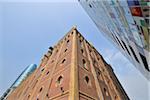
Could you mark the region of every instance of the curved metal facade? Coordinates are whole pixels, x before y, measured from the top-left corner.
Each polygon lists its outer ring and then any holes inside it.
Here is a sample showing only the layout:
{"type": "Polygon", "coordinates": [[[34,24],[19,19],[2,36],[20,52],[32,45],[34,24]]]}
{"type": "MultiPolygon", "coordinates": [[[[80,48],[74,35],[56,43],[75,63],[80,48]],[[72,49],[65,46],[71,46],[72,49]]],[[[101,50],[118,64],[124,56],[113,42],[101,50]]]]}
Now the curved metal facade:
{"type": "Polygon", "coordinates": [[[150,45],[149,41],[150,37],[150,25],[149,21],[150,19],[149,15],[150,9],[150,4],[149,0],[79,0],[80,3],[85,10],[94,22],[98,28],[108,39],[112,41],[119,50],[128,58],[143,75],[148,79],[150,79],[150,62],[149,58],[150,52],[150,45]]]}

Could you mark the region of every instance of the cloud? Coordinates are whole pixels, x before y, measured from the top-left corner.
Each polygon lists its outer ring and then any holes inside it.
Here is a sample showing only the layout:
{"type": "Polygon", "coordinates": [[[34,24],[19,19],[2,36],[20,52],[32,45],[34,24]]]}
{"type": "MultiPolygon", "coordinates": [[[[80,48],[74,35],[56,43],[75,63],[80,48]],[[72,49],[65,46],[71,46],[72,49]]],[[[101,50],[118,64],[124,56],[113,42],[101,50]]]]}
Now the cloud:
{"type": "Polygon", "coordinates": [[[130,62],[129,61],[121,52],[115,49],[110,49],[112,50],[106,49],[104,53],[104,57],[107,62],[110,63],[113,68],[116,72],[118,72],[123,75],[124,73],[124,75],[129,74],[130,71],[127,70],[134,67],[132,63],[130,62]]]}
{"type": "Polygon", "coordinates": [[[106,49],[103,53],[103,55],[105,59],[109,64],[110,62],[110,64],[114,70],[114,71],[123,87],[127,93],[130,98],[130,99],[135,100],[149,100],[149,93],[150,83],[147,82],[149,81],[145,79],[141,74],[131,63],[131,62],[127,61],[129,60],[125,58],[122,54],[122,53],[117,50],[113,49],[106,49]]]}

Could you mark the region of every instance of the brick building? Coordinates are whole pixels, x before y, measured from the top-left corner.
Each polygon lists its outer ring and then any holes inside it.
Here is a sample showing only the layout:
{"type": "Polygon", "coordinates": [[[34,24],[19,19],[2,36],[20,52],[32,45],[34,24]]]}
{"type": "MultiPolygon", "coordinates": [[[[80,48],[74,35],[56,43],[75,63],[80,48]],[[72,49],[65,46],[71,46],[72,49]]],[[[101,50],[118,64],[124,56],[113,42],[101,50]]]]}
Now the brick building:
{"type": "Polygon", "coordinates": [[[50,47],[47,53],[43,57],[39,66],[25,81],[8,96],[7,100],[129,100],[129,99],[114,73],[113,70],[110,65],[105,62],[103,58],[93,46],[86,40],[84,38],[78,31],[74,26],[54,47],[50,47]]]}

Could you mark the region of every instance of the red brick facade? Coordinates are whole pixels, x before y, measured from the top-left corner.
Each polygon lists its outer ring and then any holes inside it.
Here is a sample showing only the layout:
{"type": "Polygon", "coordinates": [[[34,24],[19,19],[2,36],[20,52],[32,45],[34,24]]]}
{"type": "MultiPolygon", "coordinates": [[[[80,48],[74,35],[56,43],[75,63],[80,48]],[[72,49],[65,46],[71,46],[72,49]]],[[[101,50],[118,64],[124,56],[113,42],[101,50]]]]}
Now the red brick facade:
{"type": "Polygon", "coordinates": [[[110,65],[105,62],[103,58],[94,47],[85,40],[77,30],[74,26],[54,47],[51,53],[50,49],[44,56],[39,67],[35,71],[35,72],[30,75],[24,82],[9,95],[7,99],[10,100],[129,100],[129,99],[125,92],[114,73],[113,70],[110,65]]]}

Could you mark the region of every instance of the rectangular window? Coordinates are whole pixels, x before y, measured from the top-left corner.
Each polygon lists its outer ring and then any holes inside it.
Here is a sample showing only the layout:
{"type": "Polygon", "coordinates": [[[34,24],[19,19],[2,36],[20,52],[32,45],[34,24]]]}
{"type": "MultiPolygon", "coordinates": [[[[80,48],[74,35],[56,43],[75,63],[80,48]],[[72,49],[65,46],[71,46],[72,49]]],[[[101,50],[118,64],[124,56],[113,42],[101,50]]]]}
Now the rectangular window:
{"type": "Polygon", "coordinates": [[[116,36],[117,40],[122,48],[122,49],[126,50],[124,48],[117,37],[116,36]]]}
{"type": "Polygon", "coordinates": [[[134,51],[131,46],[129,46],[131,50],[134,57],[139,64],[139,61],[134,51]]]}
{"type": "Polygon", "coordinates": [[[113,38],[117,44],[118,46],[119,44],[118,42],[112,33],[113,38]]]}
{"type": "Polygon", "coordinates": [[[145,56],[144,56],[140,53],[139,53],[144,65],[146,69],[146,70],[150,71],[148,67],[148,64],[146,60],[145,56]]]}
{"type": "Polygon", "coordinates": [[[130,55],[130,53],[125,43],[122,41],[122,42],[126,49],[129,55],[130,55]]]}

